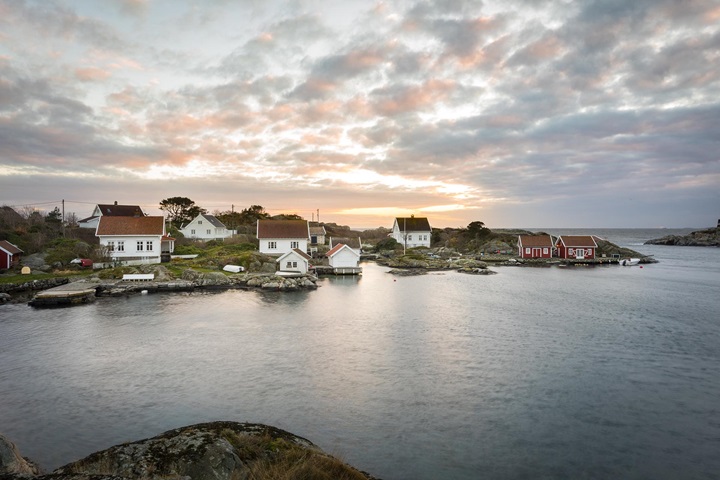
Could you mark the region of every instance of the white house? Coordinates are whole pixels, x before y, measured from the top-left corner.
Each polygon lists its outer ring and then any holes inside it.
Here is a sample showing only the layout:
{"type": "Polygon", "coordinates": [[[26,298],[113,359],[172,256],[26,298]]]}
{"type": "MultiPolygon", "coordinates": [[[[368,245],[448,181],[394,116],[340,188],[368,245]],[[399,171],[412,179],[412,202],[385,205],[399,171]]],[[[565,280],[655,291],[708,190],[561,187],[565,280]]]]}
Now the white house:
{"type": "Polygon", "coordinates": [[[418,217],[413,216],[409,217],[397,217],[394,222],[391,235],[395,240],[406,248],[421,247],[430,247],[432,232],[428,219],[425,217],[418,217]]]}
{"type": "Polygon", "coordinates": [[[96,235],[99,239],[100,245],[105,247],[112,260],[130,264],[161,263],[162,253],[168,256],[174,249],[174,239],[166,235],[164,218],[160,216],[126,217],[120,216],[104,216],[100,217],[96,231],[96,235]]]}
{"type": "Polygon", "coordinates": [[[362,244],[361,239],[358,235],[358,237],[330,237],[329,244],[331,251],[336,245],[343,244],[347,246],[356,251],[359,256],[362,252],[362,244]]]}
{"type": "Polygon", "coordinates": [[[325,236],[328,233],[325,231],[325,227],[318,222],[309,222],[308,224],[310,235],[310,245],[325,245],[325,236]]]}
{"type": "Polygon", "coordinates": [[[357,251],[344,244],[338,244],[325,255],[328,257],[330,266],[336,269],[341,268],[358,268],[359,265],[360,255],[357,251]]]}
{"type": "Polygon", "coordinates": [[[78,221],[78,226],[81,228],[89,228],[96,229],[98,225],[100,217],[105,216],[144,217],[145,214],[139,205],[118,205],[117,201],[112,204],[97,204],[94,209],[91,216],[78,221]]]}
{"type": "Polygon", "coordinates": [[[281,272],[292,272],[306,274],[311,267],[310,263],[311,257],[304,252],[296,248],[295,248],[280,256],[276,261],[278,263],[278,267],[281,272]]]}
{"type": "Polygon", "coordinates": [[[229,238],[237,232],[230,230],[218,219],[215,216],[207,214],[200,214],[186,225],[178,230],[187,238],[206,240],[221,239],[229,238]]]}
{"type": "Polygon", "coordinates": [[[259,252],[270,255],[281,255],[295,249],[305,252],[308,250],[309,230],[308,223],[306,220],[258,220],[257,225],[257,237],[259,241],[259,252]]]}

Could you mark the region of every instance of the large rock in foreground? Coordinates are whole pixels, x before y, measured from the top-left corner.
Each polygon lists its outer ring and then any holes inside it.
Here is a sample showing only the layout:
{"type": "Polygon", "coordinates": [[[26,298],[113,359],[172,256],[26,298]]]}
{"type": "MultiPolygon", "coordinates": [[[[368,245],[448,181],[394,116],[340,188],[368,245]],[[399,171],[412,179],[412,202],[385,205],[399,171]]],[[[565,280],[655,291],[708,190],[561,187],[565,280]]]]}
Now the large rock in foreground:
{"type": "Polygon", "coordinates": [[[35,475],[39,473],[39,469],[31,462],[21,456],[14,444],[2,435],[0,435],[0,477],[13,475],[17,474],[22,475],[35,475]]]}
{"type": "Polygon", "coordinates": [[[716,247],[720,246],[720,228],[710,228],[710,229],[692,232],[686,235],[670,235],[660,238],[646,241],[645,244],[656,245],[694,246],[712,246],[716,247]]]}
{"type": "Polygon", "coordinates": [[[91,478],[95,480],[130,479],[164,480],[169,479],[226,480],[285,478],[290,479],[297,478],[362,480],[374,478],[325,453],[311,442],[288,432],[266,425],[231,422],[213,422],[184,427],[166,432],[155,437],[135,442],[122,444],[93,454],[83,459],[64,466],[48,475],[28,477],[29,472],[9,471],[2,478],[33,478],[37,480],[63,479],[76,480],[91,478]]]}

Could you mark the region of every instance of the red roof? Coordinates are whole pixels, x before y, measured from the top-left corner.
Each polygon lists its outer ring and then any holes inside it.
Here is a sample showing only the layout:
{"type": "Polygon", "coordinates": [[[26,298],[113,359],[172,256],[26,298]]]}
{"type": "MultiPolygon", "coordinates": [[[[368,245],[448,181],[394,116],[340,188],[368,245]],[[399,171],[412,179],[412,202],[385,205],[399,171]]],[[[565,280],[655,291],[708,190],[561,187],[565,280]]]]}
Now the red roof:
{"type": "Polygon", "coordinates": [[[596,248],[597,244],[592,236],[586,235],[581,236],[575,235],[568,235],[566,236],[560,236],[558,239],[558,243],[562,243],[566,247],[592,247],[596,248]]]}
{"type": "Polygon", "coordinates": [[[135,217],[111,216],[101,216],[96,232],[96,236],[115,235],[164,235],[164,218],[161,216],[135,217]]]}
{"type": "Polygon", "coordinates": [[[21,253],[23,253],[23,251],[13,244],[5,240],[1,240],[3,241],[0,241],[0,248],[2,249],[11,255],[15,255],[21,253]]]}
{"type": "Polygon", "coordinates": [[[306,239],[309,238],[308,222],[305,220],[258,220],[257,229],[257,239],[275,238],[279,239],[298,238],[306,239]]]}
{"type": "Polygon", "coordinates": [[[339,243],[326,253],[326,256],[330,257],[333,255],[341,249],[346,246],[345,244],[341,243],[339,243]]]}
{"type": "Polygon", "coordinates": [[[520,244],[524,247],[553,247],[552,238],[548,235],[519,235],[519,240],[520,244]]]}

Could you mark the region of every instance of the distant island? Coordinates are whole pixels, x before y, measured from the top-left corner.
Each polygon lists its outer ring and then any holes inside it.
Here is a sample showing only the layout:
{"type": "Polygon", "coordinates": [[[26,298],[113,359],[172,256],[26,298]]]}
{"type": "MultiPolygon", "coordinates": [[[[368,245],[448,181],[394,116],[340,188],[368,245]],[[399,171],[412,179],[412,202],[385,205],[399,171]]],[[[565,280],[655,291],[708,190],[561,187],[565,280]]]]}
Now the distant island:
{"type": "Polygon", "coordinates": [[[720,219],[717,227],[692,232],[686,235],[669,235],[656,239],[649,240],[643,243],[649,245],[662,245],[685,246],[692,246],[715,247],[720,246],[720,219]]]}

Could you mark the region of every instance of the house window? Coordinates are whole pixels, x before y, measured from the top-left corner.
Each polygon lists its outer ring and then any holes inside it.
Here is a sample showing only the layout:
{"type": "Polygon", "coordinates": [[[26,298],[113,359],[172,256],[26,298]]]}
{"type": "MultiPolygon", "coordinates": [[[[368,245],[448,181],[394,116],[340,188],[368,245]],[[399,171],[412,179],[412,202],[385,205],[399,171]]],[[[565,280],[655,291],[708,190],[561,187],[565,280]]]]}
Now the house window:
{"type": "Polygon", "coordinates": [[[122,252],[124,252],[124,241],[118,241],[117,247],[117,251],[122,252]]]}
{"type": "Polygon", "coordinates": [[[144,245],[142,241],[137,241],[136,246],[136,250],[139,251],[143,251],[143,249],[144,245]]]}
{"type": "Polygon", "coordinates": [[[277,248],[277,243],[274,241],[269,241],[268,244],[268,249],[272,250],[277,248]]]}
{"type": "Polygon", "coordinates": [[[293,268],[297,268],[297,262],[292,262],[292,266],[293,268]]]}
{"type": "Polygon", "coordinates": [[[191,235],[195,235],[195,233],[196,233],[194,229],[191,229],[191,235]]]}
{"type": "Polygon", "coordinates": [[[291,241],[290,245],[292,249],[296,248],[299,248],[299,242],[295,241],[291,241]]]}
{"type": "Polygon", "coordinates": [[[107,248],[109,252],[113,252],[115,250],[115,246],[113,241],[109,241],[107,244],[107,248]]]}
{"type": "Polygon", "coordinates": [[[292,263],[291,261],[287,261],[286,266],[286,268],[290,268],[292,267],[292,263]]]}
{"type": "Polygon", "coordinates": [[[525,248],[525,253],[528,254],[532,253],[531,252],[531,249],[528,247],[525,248]]]}
{"type": "Polygon", "coordinates": [[[549,251],[548,248],[543,248],[543,254],[548,254],[549,251]]]}
{"type": "Polygon", "coordinates": [[[412,234],[408,234],[407,236],[407,240],[410,241],[412,240],[412,234]]]}
{"type": "Polygon", "coordinates": [[[151,241],[147,241],[146,244],[146,250],[149,251],[153,251],[153,242],[151,241]]]}
{"type": "Polygon", "coordinates": [[[206,231],[209,236],[211,233],[211,229],[209,229],[207,230],[206,231]]]}
{"type": "Polygon", "coordinates": [[[568,254],[572,256],[573,255],[575,254],[575,250],[573,248],[569,248],[568,250],[568,254]]]}
{"type": "Polygon", "coordinates": [[[198,223],[200,225],[203,223],[202,220],[199,220],[198,223]]]}

